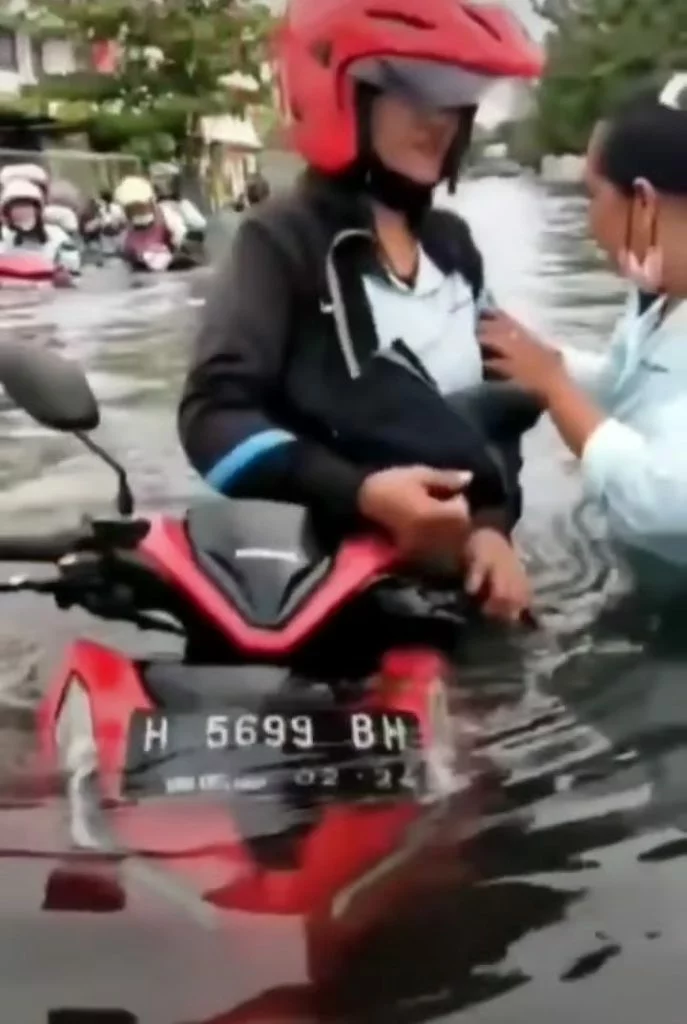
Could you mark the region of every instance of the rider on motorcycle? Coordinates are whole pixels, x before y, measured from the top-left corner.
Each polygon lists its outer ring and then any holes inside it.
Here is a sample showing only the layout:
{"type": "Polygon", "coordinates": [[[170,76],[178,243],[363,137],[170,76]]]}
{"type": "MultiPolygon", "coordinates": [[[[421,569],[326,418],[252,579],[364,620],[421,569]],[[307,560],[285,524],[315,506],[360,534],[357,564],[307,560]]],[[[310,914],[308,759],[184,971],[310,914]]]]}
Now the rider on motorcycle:
{"type": "Polygon", "coordinates": [[[172,254],[181,250],[187,239],[187,227],[182,217],[175,211],[158,204],[152,184],[147,179],[137,176],[130,176],[123,179],[116,189],[114,199],[123,211],[126,221],[126,227],[121,254],[124,259],[134,266],[145,265],[145,258],[148,253],[165,250],[172,254]]]}
{"type": "Polygon", "coordinates": [[[343,0],[318,7],[309,0],[291,0],[278,41],[283,99],[290,113],[293,143],[309,167],[291,195],[259,204],[240,226],[229,260],[220,270],[199,332],[179,412],[181,439],[191,462],[210,484],[225,494],[302,503],[352,524],[365,520],[385,530],[409,556],[450,555],[469,592],[484,598],[484,611],[513,621],[530,603],[526,576],[509,537],[519,513],[519,453],[476,430],[462,395],[484,380],[475,324],[485,298],[482,261],[466,224],[453,212],[431,208],[434,188],[443,182],[453,191],[483,91],[499,77],[536,77],[541,71],[541,55],[507,12],[452,0],[386,0],[372,11],[367,0],[343,0]]]}
{"type": "Polygon", "coordinates": [[[1,251],[5,254],[11,252],[23,253],[28,252],[40,253],[53,263],[58,276],[67,280],[81,272],[81,257],[78,249],[68,234],[58,226],[45,221],[45,193],[36,183],[12,176],[0,187],[0,213],[2,220],[0,239],[1,251]]]}
{"type": "Polygon", "coordinates": [[[39,188],[43,196],[43,217],[46,225],[55,226],[71,237],[76,243],[78,239],[79,229],[78,217],[71,205],[59,199],[51,197],[51,180],[49,172],[40,165],[28,163],[7,165],[0,172],[0,189],[12,180],[20,180],[30,182],[39,188]]]}
{"type": "Polygon", "coordinates": [[[110,238],[117,238],[127,223],[122,209],[114,200],[114,194],[110,188],[104,188],[99,191],[97,198],[93,198],[82,213],[80,225],[80,231],[82,236],[87,243],[95,244],[102,241],[103,237],[110,238]]]}
{"type": "Polygon", "coordinates": [[[169,208],[175,214],[182,218],[186,226],[189,240],[200,242],[204,240],[207,227],[207,220],[194,203],[182,194],[182,185],[181,176],[177,169],[166,175],[160,175],[153,184],[157,200],[162,209],[169,208]]]}

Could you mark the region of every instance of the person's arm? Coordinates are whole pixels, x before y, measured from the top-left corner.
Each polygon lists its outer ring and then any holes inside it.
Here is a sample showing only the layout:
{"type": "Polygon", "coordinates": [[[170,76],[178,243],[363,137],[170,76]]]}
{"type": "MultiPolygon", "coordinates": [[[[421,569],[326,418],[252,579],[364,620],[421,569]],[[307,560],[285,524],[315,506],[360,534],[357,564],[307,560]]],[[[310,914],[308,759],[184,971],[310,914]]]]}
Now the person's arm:
{"type": "Polygon", "coordinates": [[[229,254],[217,274],[196,340],[179,412],[179,427],[182,444],[192,464],[210,486],[227,495],[285,501],[322,508],[340,516],[354,516],[357,511],[358,491],[368,472],[344,460],[325,447],[295,435],[278,422],[272,412],[280,397],[285,360],[294,314],[295,294],[286,259],[259,220],[250,218],[241,225],[229,254]]]}
{"type": "Polygon", "coordinates": [[[614,534],[641,547],[642,538],[687,533],[687,450],[682,442],[687,435],[687,399],[676,399],[661,410],[661,433],[649,439],[631,427],[603,413],[570,383],[563,380],[551,390],[548,405],[549,411],[564,440],[575,453],[580,455],[583,478],[587,491],[601,503],[614,534]]]}
{"type": "Polygon", "coordinates": [[[614,348],[623,342],[627,329],[628,322],[636,318],[638,314],[638,300],[636,292],[632,292],[628,297],[623,313],[618,322],[610,340],[602,352],[589,351],[565,344],[557,346],[562,356],[565,369],[570,379],[590,397],[602,401],[607,386],[606,381],[610,380],[612,355],[614,348]]]}
{"type": "Polygon", "coordinates": [[[592,433],[583,450],[582,467],[586,487],[600,501],[606,512],[611,530],[618,536],[641,548],[642,540],[665,536],[684,536],[687,531],[687,456],[681,440],[687,436],[687,409],[683,408],[672,415],[673,429],[668,429],[665,436],[649,441],[637,432],[613,419],[608,419],[592,433]]]}
{"type": "MultiPolygon", "coordinates": [[[[609,364],[610,352],[608,346],[604,352],[598,352],[582,349],[566,344],[558,344],[556,347],[561,354],[566,370],[571,379],[588,394],[600,397],[603,391],[604,378],[609,364]]],[[[492,292],[485,285],[476,301],[477,318],[494,316],[500,314],[500,309],[492,292]]],[[[497,379],[488,370],[485,374],[485,379],[490,380],[497,379]]],[[[627,300],[629,309],[631,300],[627,300]]],[[[620,331],[620,325],[615,331],[620,331]]],[[[628,309],[624,315],[628,316],[628,309]]]]}

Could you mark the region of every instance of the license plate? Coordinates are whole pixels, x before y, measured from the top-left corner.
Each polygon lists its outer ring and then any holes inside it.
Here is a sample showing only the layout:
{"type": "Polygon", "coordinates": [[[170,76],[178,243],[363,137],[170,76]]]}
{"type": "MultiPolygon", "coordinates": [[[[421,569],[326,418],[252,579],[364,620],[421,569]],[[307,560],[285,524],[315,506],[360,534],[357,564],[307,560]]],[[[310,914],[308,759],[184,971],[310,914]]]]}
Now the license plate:
{"type": "Polygon", "coordinates": [[[308,751],[324,747],[338,747],[360,752],[401,753],[410,748],[418,724],[410,713],[397,713],[330,710],[296,714],[278,713],[258,714],[239,709],[235,711],[192,715],[138,712],[134,714],[133,729],[139,736],[141,753],[162,755],[182,745],[209,751],[263,747],[279,750],[308,751]]]}
{"type": "Polygon", "coordinates": [[[186,795],[198,792],[255,796],[274,792],[275,788],[327,793],[349,790],[361,792],[393,791],[410,784],[403,765],[419,746],[419,723],[413,714],[398,712],[369,712],[333,709],[294,713],[272,711],[263,715],[239,708],[198,714],[178,714],[138,711],[131,716],[124,792],[186,795]]]}

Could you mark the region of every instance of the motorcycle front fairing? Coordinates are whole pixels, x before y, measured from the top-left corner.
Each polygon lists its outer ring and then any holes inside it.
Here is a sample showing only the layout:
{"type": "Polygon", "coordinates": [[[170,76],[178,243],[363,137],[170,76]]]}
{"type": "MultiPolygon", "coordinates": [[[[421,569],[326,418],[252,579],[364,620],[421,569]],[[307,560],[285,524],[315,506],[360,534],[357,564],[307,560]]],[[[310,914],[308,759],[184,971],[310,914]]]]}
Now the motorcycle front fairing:
{"type": "MultiPolygon", "coordinates": [[[[109,856],[143,856],[192,886],[199,898],[220,906],[270,913],[310,913],[396,847],[408,827],[428,812],[415,789],[367,801],[305,800],[279,792],[261,800],[234,799],[223,792],[131,792],[131,737],[136,717],[146,713],[174,716],[213,715],[241,706],[257,711],[274,706],[311,717],[345,706],[363,712],[407,716],[418,723],[423,748],[430,746],[443,710],[440,702],[446,671],[442,657],[427,649],[378,652],[375,677],[354,682],[343,680],[329,650],[329,675],[320,681],[303,674],[306,665],[323,667],[321,647],[314,657],[319,631],[349,609],[391,570],[396,554],[383,544],[363,537],[332,554],[321,553],[304,510],[261,508],[254,502],[234,509],[224,502],[180,522],[167,519],[153,520],[132,561],[147,566],[160,585],[174,593],[176,607],[193,609],[187,622],[201,621],[224,645],[224,657],[214,664],[167,660],[134,661],[106,647],[83,640],[73,645],[39,709],[39,728],[45,765],[68,776],[73,843],[109,856]],[[275,519],[275,532],[266,534],[259,513],[275,519]],[[270,535],[269,547],[256,545],[270,535]]],[[[339,650],[355,645],[355,638],[343,630],[339,650]]]]}
{"type": "MultiPolygon", "coordinates": [[[[161,662],[138,663],[88,640],[75,642],[40,709],[39,722],[42,755],[46,764],[68,776],[71,808],[71,838],[74,846],[107,856],[142,856],[192,885],[199,897],[221,907],[264,913],[311,913],[371,866],[379,856],[390,854],[409,826],[429,811],[413,795],[359,806],[324,802],[300,808],[277,796],[263,801],[233,802],[226,797],[200,799],[198,793],[169,797],[139,796],[132,800],[127,792],[127,743],[132,712],[156,709],[147,681],[163,678],[167,667],[161,662]]],[[[410,709],[417,705],[417,692],[399,687],[399,694],[360,705],[410,709]]],[[[215,686],[221,674],[226,678],[228,698],[232,679],[241,677],[242,670],[219,667],[209,673],[215,686]]],[[[208,678],[208,669],[186,667],[188,689],[208,678]]],[[[418,662],[418,674],[432,672],[436,667],[418,662]]],[[[212,709],[219,707],[212,696],[212,709]]]]}

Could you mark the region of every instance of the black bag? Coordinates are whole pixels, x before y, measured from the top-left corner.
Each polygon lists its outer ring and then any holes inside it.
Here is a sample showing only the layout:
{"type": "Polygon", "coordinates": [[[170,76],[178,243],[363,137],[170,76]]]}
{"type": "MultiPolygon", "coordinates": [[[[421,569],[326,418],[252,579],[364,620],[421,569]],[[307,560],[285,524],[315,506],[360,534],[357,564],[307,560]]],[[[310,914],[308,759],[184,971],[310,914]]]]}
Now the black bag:
{"type": "Polygon", "coordinates": [[[441,395],[431,379],[400,342],[389,351],[379,353],[369,361],[360,377],[342,384],[335,407],[328,410],[328,425],[334,430],[333,443],[341,455],[356,463],[379,469],[403,465],[427,465],[435,468],[470,471],[475,477],[465,492],[473,508],[500,506],[507,501],[508,487],[503,463],[475,414],[479,404],[474,394],[454,395],[449,402],[441,395]]]}

